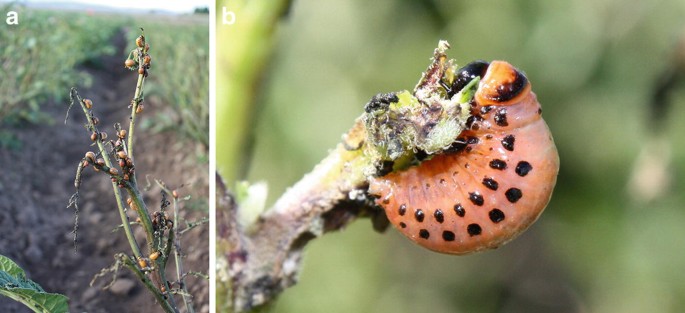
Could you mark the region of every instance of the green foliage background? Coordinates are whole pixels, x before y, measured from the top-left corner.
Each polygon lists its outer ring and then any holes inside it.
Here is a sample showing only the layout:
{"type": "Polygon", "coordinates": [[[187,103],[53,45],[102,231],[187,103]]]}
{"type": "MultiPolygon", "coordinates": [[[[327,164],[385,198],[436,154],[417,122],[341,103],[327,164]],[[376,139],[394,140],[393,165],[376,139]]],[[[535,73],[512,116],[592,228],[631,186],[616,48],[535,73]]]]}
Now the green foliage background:
{"type": "MultiPolygon", "coordinates": [[[[554,198],[537,224],[517,240],[497,250],[464,257],[440,255],[415,246],[392,229],[383,235],[374,232],[368,220],[359,220],[345,231],[327,235],[309,244],[300,283],[280,296],[274,312],[678,312],[685,304],[685,251],[682,247],[685,236],[684,185],[685,151],[680,134],[685,134],[685,124],[677,122],[685,116],[685,89],[681,86],[669,98],[674,104],[661,120],[649,120],[651,92],[664,70],[675,66],[672,59],[678,38],[685,34],[685,1],[631,2],[612,0],[545,1],[541,0],[496,1],[323,1],[297,0],[276,28],[274,54],[258,90],[253,157],[242,166],[249,166],[247,180],[267,180],[272,201],[324,157],[361,113],[364,103],[376,93],[413,88],[439,39],[448,39],[453,48],[448,53],[462,64],[477,59],[504,59],[525,71],[544,108],[543,116],[553,132],[562,162],[554,198]],[[667,165],[672,184],[655,201],[637,201],[626,186],[639,150],[656,140],[658,125],[672,152],[673,162],[667,165]]],[[[241,27],[239,13],[236,24],[220,27],[241,27]]]]}
{"type": "Polygon", "coordinates": [[[66,100],[69,86],[88,84],[89,78],[78,71],[77,66],[89,62],[94,62],[99,55],[112,55],[115,49],[108,41],[123,21],[106,17],[97,21],[98,27],[93,27],[94,21],[92,17],[81,14],[68,15],[64,13],[56,13],[48,11],[17,9],[10,5],[0,6],[0,12],[6,12],[12,9],[17,11],[20,17],[20,25],[3,25],[0,29],[0,66],[2,70],[2,78],[0,82],[0,121],[9,122],[27,121],[34,122],[41,120],[40,105],[50,99],[66,100]]]}
{"type": "MultiPolygon", "coordinates": [[[[40,112],[50,103],[67,101],[69,88],[73,86],[88,86],[92,78],[81,70],[84,65],[94,67],[102,66],[100,56],[117,53],[111,39],[120,31],[125,31],[131,50],[135,39],[141,31],[134,25],[143,26],[152,39],[153,73],[147,87],[148,96],[167,106],[161,110],[156,110],[156,118],[147,120],[147,127],[154,127],[159,130],[175,130],[188,139],[198,141],[208,147],[209,137],[209,48],[208,15],[162,16],[107,14],[29,9],[19,6],[0,6],[0,13],[15,9],[20,15],[20,25],[1,25],[0,30],[0,64],[2,76],[0,80],[0,123],[6,125],[27,122],[46,121],[46,116],[40,112]]],[[[11,141],[8,134],[0,129],[0,146],[6,146],[11,141]]],[[[121,56],[122,68],[125,56],[121,56]]]]}

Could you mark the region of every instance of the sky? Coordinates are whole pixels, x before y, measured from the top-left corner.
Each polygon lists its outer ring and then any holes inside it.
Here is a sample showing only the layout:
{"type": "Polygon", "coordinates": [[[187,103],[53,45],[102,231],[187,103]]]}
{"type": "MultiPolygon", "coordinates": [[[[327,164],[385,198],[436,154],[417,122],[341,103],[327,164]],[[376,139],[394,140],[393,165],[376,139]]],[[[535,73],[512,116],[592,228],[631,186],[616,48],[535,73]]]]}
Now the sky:
{"type": "Polygon", "coordinates": [[[128,8],[150,10],[154,9],[171,11],[179,13],[188,13],[193,11],[197,7],[209,7],[210,3],[210,0],[164,0],[121,0],[117,1],[105,0],[59,0],[55,1],[37,0],[20,0],[19,3],[81,3],[107,6],[119,8],[128,8]]]}

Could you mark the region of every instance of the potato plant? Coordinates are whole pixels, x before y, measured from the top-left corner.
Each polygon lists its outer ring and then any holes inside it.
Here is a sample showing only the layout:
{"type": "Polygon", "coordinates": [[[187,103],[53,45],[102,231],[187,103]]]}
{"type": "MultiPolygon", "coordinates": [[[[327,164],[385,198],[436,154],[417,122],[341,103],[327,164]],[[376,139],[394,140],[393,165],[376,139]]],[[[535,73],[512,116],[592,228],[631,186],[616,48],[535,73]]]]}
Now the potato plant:
{"type": "Polygon", "coordinates": [[[93,151],[87,151],[79,162],[74,183],[76,190],[68,203],[77,212],[73,231],[75,248],[77,248],[78,236],[79,191],[82,186],[81,179],[84,171],[92,169],[110,180],[121,222],[118,228],[123,229],[131,251],[114,254],[115,263],[95,276],[91,284],[99,277],[112,272],[115,278],[119,269],[124,267],[132,271],[154,297],[156,301],[165,312],[178,312],[181,305],[177,300],[182,300],[186,312],[194,312],[192,297],[186,288],[185,277],[192,273],[183,271],[180,236],[186,231],[205,222],[189,223],[182,229],[178,216],[178,208],[179,196],[177,191],[170,188],[160,181],[155,181],[162,190],[162,201],[158,210],[152,211],[145,202],[142,195],[143,186],[138,183],[134,154],[136,127],[139,122],[139,115],[145,111],[144,96],[144,88],[152,63],[149,44],[143,33],[135,39],[136,46],[129,54],[124,63],[125,67],[138,75],[134,96],[129,105],[130,113],[127,128],[116,122],[111,136],[104,130],[97,115],[97,103],[81,96],[75,88],[70,91],[71,105],[79,105],[87,121],[84,126],[92,143],[93,151]],[[172,257],[176,265],[173,278],[165,271],[172,257]],[[142,228],[145,234],[144,240],[140,241],[133,235],[136,227],[142,228]],[[127,213],[130,209],[136,216],[135,220],[130,219],[127,213]]]}

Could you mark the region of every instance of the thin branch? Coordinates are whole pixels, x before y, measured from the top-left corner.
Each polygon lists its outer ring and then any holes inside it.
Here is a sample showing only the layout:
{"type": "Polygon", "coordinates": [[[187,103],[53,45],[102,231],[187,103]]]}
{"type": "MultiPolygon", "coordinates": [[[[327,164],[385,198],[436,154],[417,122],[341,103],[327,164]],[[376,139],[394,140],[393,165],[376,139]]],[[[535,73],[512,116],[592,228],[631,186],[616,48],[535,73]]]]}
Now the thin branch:
{"type": "MultiPolygon", "coordinates": [[[[86,106],[86,102],[82,99],[75,88],[71,88],[71,101],[74,102],[79,103],[88,121],[87,127],[95,136],[95,141],[98,147],[101,156],[107,168],[111,168],[112,164],[104,144],[104,140],[101,134],[98,130],[91,109],[86,106]]],[[[113,181],[112,184],[118,210],[126,236],[134,254],[137,258],[142,256],[140,249],[129,224],[120,190],[116,181],[113,181]]]]}
{"type": "MultiPolygon", "coordinates": [[[[194,309],[192,305],[192,296],[188,293],[184,279],[186,277],[183,273],[183,265],[180,239],[181,233],[179,229],[178,195],[176,191],[172,191],[167,188],[165,184],[158,180],[154,180],[163,191],[165,193],[172,198],[172,205],[174,213],[174,219],[172,229],[169,230],[168,241],[168,250],[172,244],[175,247],[174,252],[177,280],[180,286],[182,298],[186,307],[188,313],[195,313],[194,309]]],[[[168,258],[169,249],[163,257],[168,258]]]]}
{"type": "Polygon", "coordinates": [[[150,290],[155,297],[157,301],[167,313],[178,313],[178,311],[170,300],[174,298],[160,292],[160,291],[148,277],[145,273],[138,268],[136,262],[129,257],[124,254],[118,254],[114,257],[122,262],[124,266],[131,270],[145,286],[149,290],[150,290]]]}

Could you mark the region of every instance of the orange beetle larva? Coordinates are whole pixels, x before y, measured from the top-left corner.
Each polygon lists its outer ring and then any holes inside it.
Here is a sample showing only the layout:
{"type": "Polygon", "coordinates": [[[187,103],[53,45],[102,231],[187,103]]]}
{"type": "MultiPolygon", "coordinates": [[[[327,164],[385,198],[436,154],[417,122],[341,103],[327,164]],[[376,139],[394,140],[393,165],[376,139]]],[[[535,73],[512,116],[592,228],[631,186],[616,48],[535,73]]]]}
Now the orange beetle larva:
{"type": "Polygon", "coordinates": [[[448,90],[448,97],[457,92],[475,77],[481,77],[471,107],[471,114],[466,124],[467,128],[447,151],[406,170],[374,178],[370,182],[369,193],[378,197],[377,203],[384,208],[391,223],[403,234],[420,245],[438,252],[452,254],[466,254],[482,250],[495,248],[513,239],[535,222],[548,203],[555,185],[559,167],[559,158],[552,136],[541,115],[541,108],[525,75],[507,62],[497,61],[490,63],[476,61],[459,70],[452,86],[448,90]]]}

